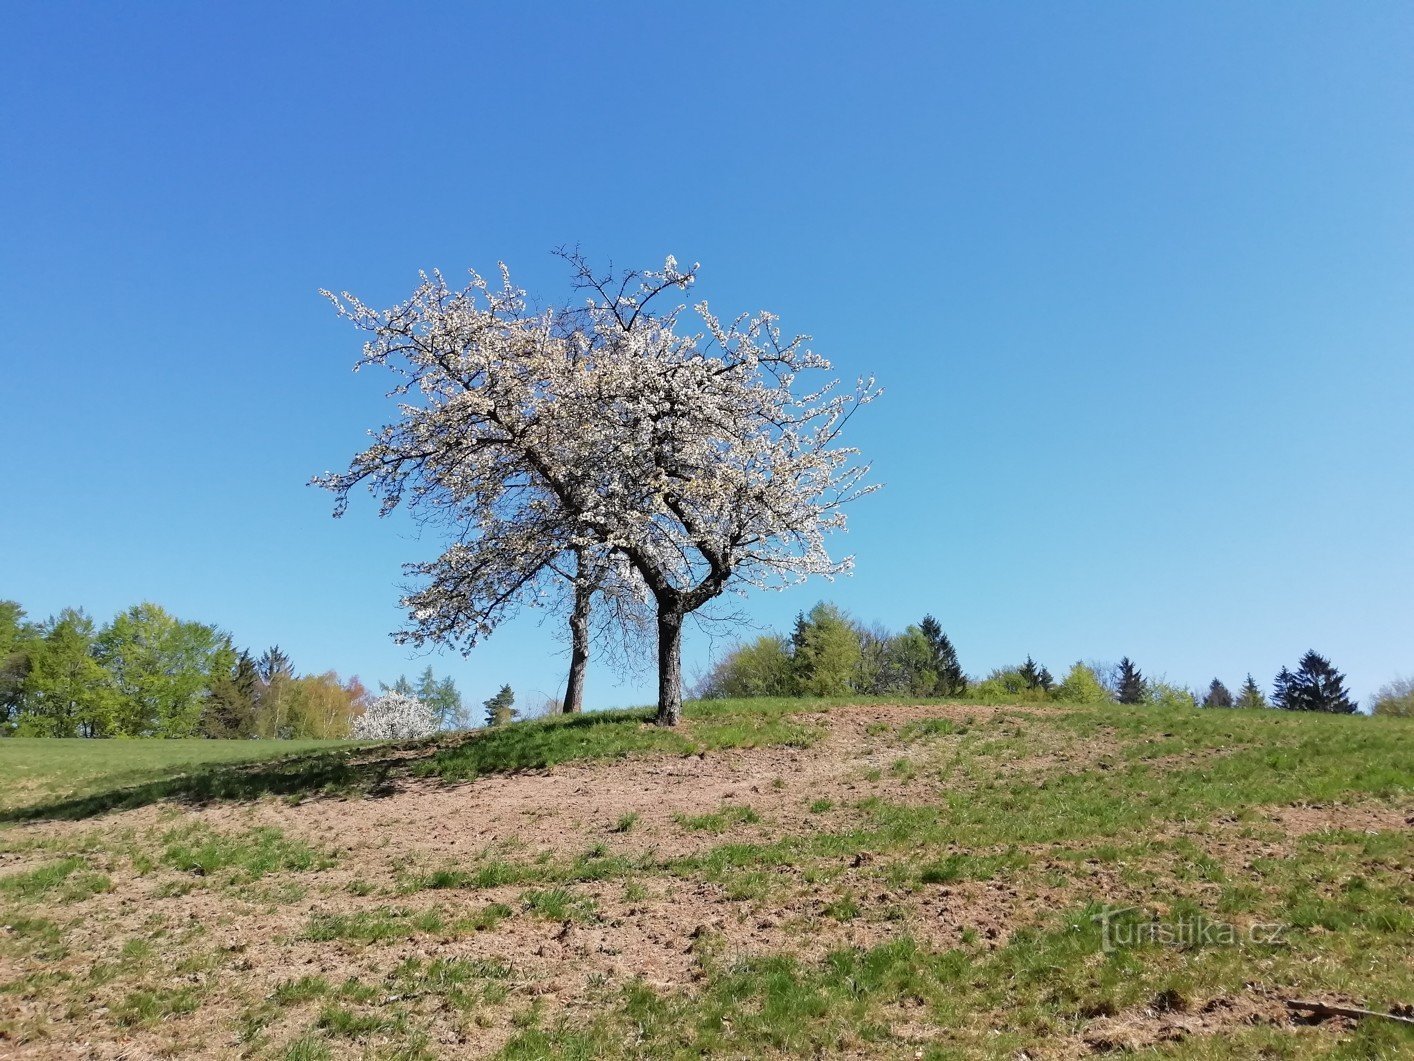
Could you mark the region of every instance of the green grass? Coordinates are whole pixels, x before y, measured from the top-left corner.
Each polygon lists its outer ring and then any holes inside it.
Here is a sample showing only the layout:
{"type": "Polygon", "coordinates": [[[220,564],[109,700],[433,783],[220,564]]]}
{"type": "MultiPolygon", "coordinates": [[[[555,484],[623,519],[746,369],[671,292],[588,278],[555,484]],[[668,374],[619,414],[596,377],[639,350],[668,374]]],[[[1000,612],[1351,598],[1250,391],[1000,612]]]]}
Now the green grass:
{"type": "Polygon", "coordinates": [[[470,739],[441,750],[416,768],[417,772],[450,780],[466,780],[482,774],[549,768],[564,762],[588,759],[618,759],[651,754],[685,755],[720,749],[782,745],[806,748],[819,738],[820,728],[791,718],[803,706],[799,700],[764,700],[760,701],[718,701],[686,705],[683,725],[671,730],[652,725],[649,709],[610,711],[548,718],[482,731],[470,739]]]}
{"type": "Polygon", "coordinates": [[[47,901],[74,902],[108,890],[112,883],[105,874],[87,871],[87,862],[80,858],[71,857],[52,862],[28,872],[0,876],[0,896],[14,901],[36,901],[42,899],[47,901]]]}
{"type": "Polygon", "coordinates": [[[690,830],[720,833],[738,825],[759,824],[762,819],[756,811],[746,806],[723,805],[718,811],[700,815],[677,815],[676,819],[681,825],[690,830]]]}
{"type": "MultiPolygon", "coordinates": [[[[403,748],[265,745],[278,759],[132,762],[143,742],[93,742],[84,754],[114,756],[110,777],[89,762],[66,778],[60,755],[29,772],[20,795],[6,791],[0,851],[20,861],[0,877],[0,964],[10,971],[0,989],[0,1039],[34,1043],[67,1023],[127,1037],[137,1028],[159,1049],[235,1035],[251,1057],[422,1056],[486,1027],[505,1057],[880,1056],[955,1058],[1126,1052],[1124,1041],[1101,1039],[1109,1015],[1128,1028],[1212,1020],[1205,1034],[1148,1040],[1141,1057],[1414,1057],[1414,1035],[1373,1022],[1294,1027],[1279,1000],[1309,996],[1386,1008],[1414,1000],[1413,722],[1252,712],[1103,707],[948,708],[869,720],[866,745],[829,766],[838,779],[822,789],[793,777],[788,754],[770,753],[745,803],[664,805],[675,823],[597,807],[589,771],[574,818],[584,827],[544,851],[541,831],[468,854],[459,847],[352,849],[335,863],[319,847],[273,828],[176,824],[75,828],[22,824],[148,802],[387,794],[410,774],[459,784],[491,773],[549,770],[573,760],[624,761],[769,746],[815,755],[824,715],[849,709],[823,700],[690,704],[681,730],[661,731],[636,710],[533,722],[403,748]],[[307,920],[269,940],[248,931],[284,888],[309,898],[307,920]],[[1293,834],[1271,821],[1274,807],[1336,818],[1351,803],[1350,826],[1293,834]],[[1196,920],[1233,931],[1230,941],[1150,939],[1143,930],[1196,920]],[[685,974],[651,961],[653,982],[634,979],[639,924],[685,974]],[[1252,999],[1275,1000],[1275,1017],[1222,1020],[1252,999]],[[1100,914],[1134,939],[1111,951],[1103,946],[1100,914]],[[207,1029],[207,1008],[217,996],[240,1016],[207,1029]],[[1277,941],[1240,936],[1247,925],[1280,924],[1277,941]],[[246,992],[249,968],[277,970],[258,992],[246,992]]],[[[9,756],[20,742],[0,742],[0,788],[9,756]]]]}
{"type": "Polygon", "coordinates": [[[367,746],[345,741],[93,740],[32,738],[0,738],[0,823],[41,818],[83,818],[113,810],[166,801],[248,801],[272,794],[296,799],[310,796],[376,794],[395,778],[409,774],[461,781],[485,774],[550,768],[565,761],[620,758],[656,754],[684,755],[722,749],[773,746],[809,747],[821,735],[819,727],[795,718],[803,706],[827,708],[825,701],[766,700],[689,703],[681,726],[671,731],[653,725],[647,708],[545,718],[398,746],[367,746]]]}
{"type": "Polygon", "coordinates": [[[171,830],[163,838],[162,862],[180,872],[208,876],[227,871],[232,881],[249,882],[273,872],[307,870],[325,868],[333,863],[333,859],[301,841],[289,839],[274,827],[260,827],[237,833],[220,833],[203,822],[171,830]]]}
{"type": "Polygon", "coordinates": [[[97,796],[117,790],[170,783],[223,766],[254,763],[290,756],[350,747],[348,742],[307,740],[293,741],[256,740],[152,739],[94,740],[59,738],[8,738],[0,739],[0,813],[13,814],[27,807],[97,796]]]}

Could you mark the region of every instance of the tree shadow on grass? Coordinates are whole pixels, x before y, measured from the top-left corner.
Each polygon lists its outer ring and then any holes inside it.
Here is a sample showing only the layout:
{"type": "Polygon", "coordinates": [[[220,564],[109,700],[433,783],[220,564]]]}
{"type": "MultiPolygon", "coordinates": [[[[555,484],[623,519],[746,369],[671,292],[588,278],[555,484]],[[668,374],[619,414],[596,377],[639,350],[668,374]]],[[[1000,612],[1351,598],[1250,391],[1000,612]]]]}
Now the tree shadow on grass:
{"type": "Polygon", "coordinates": [[[681,752],[692,747],[684,738],[647,724],[644,711],[616,711],[557,717],[419,741],[321,750],[253,762],[210,764],[132,784],[113,777],[83,792],[0,811],[0,823],[49,820],[80,820],[115,810],[130,809],[165,801],[179,803],[249,802],[272,796],[298,799],[322,797],[379,798],[395,794],[400,781],[419,777],[451,783],[470,780],[478,775],[544,769],[572,759],[604,759],[657,750],[681,752]]]}
{"type": "Polygon", "coordinates": [[[187,768],[178,773],[134,784],[115,783],[73,795],[38,802],[0,812],[0,823],[47,820],[81,820],[114,810],[131,809],[165,801],[195,804],[254,801],[267,796],[289,797],[340,796],[379,797],[396,791],[396,778],[406,775],[412,763],[435,753],[438,742],[418,742],[405,744],[341,748],[302,753],[272,760],[213,764],[187,768]]]}

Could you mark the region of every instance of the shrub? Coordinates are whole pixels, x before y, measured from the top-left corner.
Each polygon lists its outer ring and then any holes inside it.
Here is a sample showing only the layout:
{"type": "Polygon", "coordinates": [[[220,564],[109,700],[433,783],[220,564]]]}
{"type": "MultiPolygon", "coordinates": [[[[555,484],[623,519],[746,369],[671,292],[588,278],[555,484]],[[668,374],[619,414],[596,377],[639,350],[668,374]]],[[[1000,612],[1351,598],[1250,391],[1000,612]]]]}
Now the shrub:
{"type": "Polygon", "coordinates": [[[1374,695],[1371,702],[1373,714],[1394,717],[1414,717],[1414,679],[1398,678],[1382,686],[1374,695]]]}
{"type": "Polygon", "coordinates": [[[1190,689],[1168,682],[1161,676],[1147,682],[1144,703],[1149,706],[1161,708],[1196,708],[1198,704],[1197,697],[1190,689]]]}
{"type": "Polygon", "coordinates": [[[1071,668],[1063,682],[1052,691],[1051,696],[1056,702],[1079,704],[1094,704],[1110,702],[1112,697],[1095,671],[1088,665],[1077,662],[1071,668]]]}
{"type": "Polygon", "coordinates": [[[794,690],[792,663],[785,638],[775,635],[765,635],[751,642],[738,644],[716,665],[699,690],[700,698],[721,699],[790,695],[794,690]]]}
{"type": "Polygon", "coordinates": [[[1012,703],[1042,701],[1046,699],[1045,690],[1032,685],[1019,667],[994,669],[985,679],[971,685],[968,692],[968,698],[987,703],[998,702],[1012,703]]]}

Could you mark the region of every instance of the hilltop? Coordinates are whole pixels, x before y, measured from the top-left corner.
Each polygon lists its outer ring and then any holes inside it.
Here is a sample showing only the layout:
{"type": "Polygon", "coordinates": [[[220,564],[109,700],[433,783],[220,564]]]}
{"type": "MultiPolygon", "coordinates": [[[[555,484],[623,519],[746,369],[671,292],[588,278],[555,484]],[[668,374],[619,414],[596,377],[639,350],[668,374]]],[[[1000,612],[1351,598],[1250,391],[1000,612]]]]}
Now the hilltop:
{"type": "Polygon", "coordinates": [[[680,731],[661,731],[633,712],[589,715],[398,747],[238,745],[251,762],[205,763],[204,751],[230,742],[47,742],[1,741],[0,916],[0,1051],[13,1056],[504,1057],[725,1056],[1077,1057],[1127,1048],[1170,1057],[1391,1056],[1414,1049],[1410,1028],[1377,1020],[1302,1022],[1285,1001],[1311,998],[1384,1010],[1414,999],[1414,722],[1266,712],[742,700],[692,706],[680,731]]]}

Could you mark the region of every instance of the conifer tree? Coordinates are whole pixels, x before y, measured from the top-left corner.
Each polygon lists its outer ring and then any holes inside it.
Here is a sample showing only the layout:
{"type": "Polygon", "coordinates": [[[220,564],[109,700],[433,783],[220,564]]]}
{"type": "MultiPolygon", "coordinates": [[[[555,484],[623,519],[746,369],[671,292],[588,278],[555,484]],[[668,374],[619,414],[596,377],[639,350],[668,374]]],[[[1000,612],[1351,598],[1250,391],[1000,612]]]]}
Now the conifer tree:
{"type": "Polygon", "coordinates": [[[820,602],[806,615],[799,616],[793,636],[793,670],[799,691],[806,696],[834,696],[848,694],[861,657],[861,647],[858,633],[841,611],[831,603],[820,602]]]}
{"type": "Polygon", "coordinates": [[[1230,708],[1234,706],[1233,697],[1225,685],[1218,679],[1214,677],[1201,706],[1208,708],[1230,708]]]}
{"type": "Polygon", "coordinates": [[[1261,688],[1257,685],[1249,672],[1237,699],[1235,707],[1246,709],[1264,709],[1270,706],[1261,688]]]}
{"type": "Polygon", "coordinates": [[[1274,680],[1274,688],[1272,700],[1272,705],[1278,709],[1287,710],[1294,709],[1292,699],[1295,677],[1287,667],[1283,666],[1274,680]]]}
{"type": "Polygon", "coordinates": [[[1046,667],[1037,665],[1029,654],[1026,660],[1019,670],[1029,689],[1039,689],[1049,692],[1054,684],[1054,679],[1046,667]]]}
{"type": "Polygon", "coordinates": [[[963,694],[966,690],[967,683],[959,662],[955,648],[937,620],[931,614],[925,616],[919,625],[919,629],[930,645],[933,659],[932,668],[936,675],[934,691],[939,696],[955,696],[963,694]]]}
{"type": "Polygon", "coordinates": [[[513,719],[515,696],[509,684],[502,686],[496,695],[483,702],[486,710],[486,725],[490,727],[501,726],[509,723],[513,719]]]}
{"type": "Polygon", "coordinates": [[[1119,668],[1117,699],[1120,704],[1138,704],[1144,702],[1147,692],[1147,685],[1140,671],[1127,656],[1120,661],[1119,668]]]}
{"type": "Polygon", "coordinates": [[[1292,674],[1284,668],[1278,679],[1277,705],[1287,710],[1351,714],[1357,709],[1344,686],[1345,676],[1334,668],[1328,659],[1311,650],[1301,658],[1296,674],[1292,674]]]}
{"type": "Polygon", "coordinates": [[[294,674],[292,662],[289,656],[281,650],[277,644],[263,652],[258,664],[258,671],[260,679],[268,684],[281,676],[292,678],[294,674]]]}

